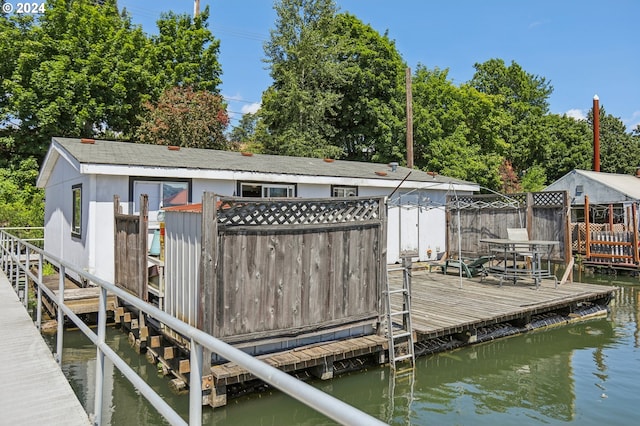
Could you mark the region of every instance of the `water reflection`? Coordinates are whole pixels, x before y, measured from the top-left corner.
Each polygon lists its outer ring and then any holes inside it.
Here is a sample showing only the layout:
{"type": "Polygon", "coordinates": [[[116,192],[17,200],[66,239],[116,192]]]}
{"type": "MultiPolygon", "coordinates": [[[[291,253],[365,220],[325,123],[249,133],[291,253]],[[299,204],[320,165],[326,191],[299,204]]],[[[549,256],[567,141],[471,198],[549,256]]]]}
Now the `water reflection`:
{"type": "Polygon", "coordinates": [[[580,349],[605,346],[613,342],[614,332],[608,321],[600,320],[515,337],[439,355],[420,360],[414,399],[420,411],[437,413],[445,416],[463,409],[482,415],[519,411],[536,420],[549,419],[572,421],[575,417],[574,373],[571,354],[580,349]]]}
{"type": "MultiPolygon", "coordinates": [[[[612,303],[609,317],[559,327],[504,339],[418,359],[415,374],[392,379],[388,367],[373,367],[366,371],[345,375],[331,381],[313,381],[314,386],[393,425],[453,424],[582,423],[628,424],[635,418],[636,399],[640,389],[639,312],[637,279],[608,279],[603,285],[622,286],[612,303]]],[[[333,424],[330,420],[276,390],[232,399],[226,407],[204,410],[203,423],[215,425],[308,425],[333,424]]],[[[105,425],[150,425],[167,424],[119,372],[108,363],[103,417],[105,425]]],[[[69,331],[65,333],[64,369],[71,384],[88,411],[93,411],[95,349],[79,331],[69,331]]],[[[146,358],[135,353],[128,344],[127,336],[114,328],[108,331],[109,344],[131,365],[186,418],[188,414],[188,397],[170,394],[167,378],[159,376],[155,366],[147,363],[146,358]]]]}

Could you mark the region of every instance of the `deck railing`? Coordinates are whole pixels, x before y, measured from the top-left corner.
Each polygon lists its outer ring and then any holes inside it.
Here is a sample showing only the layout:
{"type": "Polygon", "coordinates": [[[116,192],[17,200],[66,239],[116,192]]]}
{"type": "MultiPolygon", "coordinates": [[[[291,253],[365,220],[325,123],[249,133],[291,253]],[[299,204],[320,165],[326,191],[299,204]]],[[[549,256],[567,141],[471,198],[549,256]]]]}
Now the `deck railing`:
{"type": "Polygon", "coordinates": [[[90,340],[97,347],[94,414],[90,415],[94,423],[100,426],[102,409],[105,357],[109,359],[132,384],[156,409],[170,423],[176,425],[202,425],[202,394],[201,381],[197,379],[198,386],[189,386],[189,424],[125,362],[105,341],[107,312],[107,293],[112,294],[181,334],[190,341],[190,359],[191,377],[203,377],[203,348],[207,349],[244,368],[260,379],[337,422],[346,425],[376,424],[383,425],[381,421],[235,348],[216,338],[177,319],[106,281],[46,252],[33,244],[17,237],[6,229],[0,229],[0,265],[26,306],[28,305],[28,281],[35,283],[37,296],[36,311],[36,326],[40,329],[43,293],[57,304],[57,337],[55,358],[60,366],[62,361],[64,315],[73,322],[90,340]],[[64,284],[67,271],[75,273],[82,279],[100,288],[97,333],[88,327],[64,302],[64,284]],[[60,277],[57,296],[43,284],[43,269],[46,261],[58,268],[60,277]]]}

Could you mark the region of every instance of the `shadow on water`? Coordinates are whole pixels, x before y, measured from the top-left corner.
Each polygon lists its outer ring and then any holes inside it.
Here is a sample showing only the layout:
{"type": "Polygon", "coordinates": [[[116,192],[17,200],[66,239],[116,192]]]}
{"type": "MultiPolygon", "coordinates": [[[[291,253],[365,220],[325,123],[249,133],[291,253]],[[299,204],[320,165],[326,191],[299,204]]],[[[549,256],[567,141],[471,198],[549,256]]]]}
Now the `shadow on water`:
{"type": "MultiPolygon", "coordinates": [[[[607,318],[596,319],[516,336],[418,359],[414,375],[393,377],[388,367],[373,367],[361,372],[344,375],[330,381],[312,381],[314,386],[390,424],[396,425],[451,424],[564,424],[568,423],[627,424],[635,418],[635,400],[640,392],[640,372],[638,368],[640,341],[638,293],[640,286],[637,278],[586,276],[576,275],[576,279],[620,287],[607,318]]],[[[308,425],[333,424],[330,420],[276,390],[268,390],[262,393],[243,396],[229,401],[227,406],[214,410],[204,407],[203,424],[228,425],[308,425]]],[[[107,382],[104,406],[104,425],[157,425],[166,423],[110,363],[106,368],[107,382]]],[[[93,410],[95,349],[79,331],[66,331],[63,357],[64,371],[81,401],[89,412],[93,410]]],[[[169,390],[167,378],[159,375],[156,368],[129,346],[126,335],[115,329],[108,329],[109,344],[185,417],[188,413],[188,396],[173,395],[169,390]]],[[[49,345],[54,346],[55,336],[50,336],[49,345]]]]}

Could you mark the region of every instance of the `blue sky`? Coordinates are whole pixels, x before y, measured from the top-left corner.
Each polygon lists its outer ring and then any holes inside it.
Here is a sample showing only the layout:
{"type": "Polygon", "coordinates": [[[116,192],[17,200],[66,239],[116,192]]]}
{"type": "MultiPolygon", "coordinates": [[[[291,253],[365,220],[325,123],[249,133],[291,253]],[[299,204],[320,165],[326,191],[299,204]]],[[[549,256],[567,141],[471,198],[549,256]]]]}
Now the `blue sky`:
{"type": "MultiPolygon", "coordinates": [[[[591,106],[596,93],[607,113],[620,118],[630,130],[640,123],[640,1],[636,0],[519,0],[335,0],[341,11],[351,13],[381,33],[387,31],[403,58],[413,70],[419,62],[429,68],[449,69],[449,77],[456,85],[468,81],[474,73],[473,64],[500,57],[508,64],[515,60],[528,73],[547,78],[554,89],[549,101],[551,112],[583,118],[591,106]]],[[[209,27],[221,43],[219,59],[223,70],[221,91],[227,100],[234,125],[242,113],[258,109],[262,93],[270,84],[269,72],[265,67],[263,45],[274,25],[275,17],[272,0],[201,0],[201,9],[208,5],[210,9],[209,27]]],[[[141,24],[146,33],[156,33],[155,22],[161,12],[171,10],[177,13],[193,13],[194,0],[119,0],[119,6],[127,8],[135,24],[141,24]]]]}

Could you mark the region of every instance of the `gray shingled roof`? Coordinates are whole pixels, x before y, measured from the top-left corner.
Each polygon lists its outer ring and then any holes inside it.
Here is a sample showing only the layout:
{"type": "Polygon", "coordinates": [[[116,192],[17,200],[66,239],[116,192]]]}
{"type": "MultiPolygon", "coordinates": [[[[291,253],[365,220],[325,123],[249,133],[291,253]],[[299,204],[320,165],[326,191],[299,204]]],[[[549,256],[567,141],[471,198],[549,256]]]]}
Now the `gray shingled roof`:
{"type": "Polygon", "coordinates": [[[316,176],[325,176],[372,179],[401,180],[411,171],[408,181],[450,183],[472,185],[477,184],[439,175],[432,175],[428,173],[399,166],[395,172],[386,164],[336,160],[332,162],[326,162],[322,159],[258,154],[244,156],[239,152],[189,148],[181,148],[177,151],[169,150],[167,146],[96,140],[94,144],[81,143],[81,139],[55,137],[54,140],[81,164],[103,164],[133,166],[250,172],[316,176]],[[387,172],[386,176],[378,176],[376,172],[387,172]]]}

